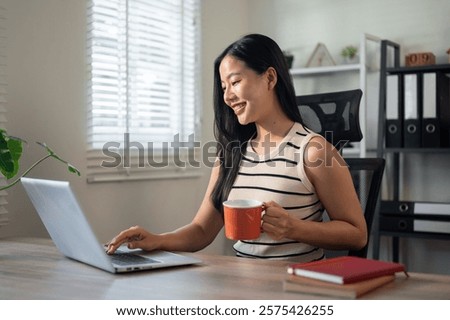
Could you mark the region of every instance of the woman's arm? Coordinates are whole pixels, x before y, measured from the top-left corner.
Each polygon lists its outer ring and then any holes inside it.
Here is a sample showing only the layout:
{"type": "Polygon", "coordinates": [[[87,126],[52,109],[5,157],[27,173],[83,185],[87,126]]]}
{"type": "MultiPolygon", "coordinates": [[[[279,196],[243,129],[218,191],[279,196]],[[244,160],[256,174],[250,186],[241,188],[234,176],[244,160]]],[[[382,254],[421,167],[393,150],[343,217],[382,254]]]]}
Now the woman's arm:
{"type": "Polygon", "coordinates": [[[160,234],[153,234],[138,226],[132,227],[121,232],[109,242],[107,252],[110,254],[114,253],[120,245],[127,243],[129,248],[139,248],[149,251],[156,250],[181,251],[197,251],[209,245],[215,238],[223,226],[223,219],[221,214],[215,209],[210,196],[218,177],[219,167],[217,163],[212,170],[210,180],[202,203],[196,215],[191,223],[172,232],[160,234]]]}
{"type": "Polygon", "coordinates": [[[305,154],[305,171],[326,211],[330,217],[330,221],[324,222],[304,221],[290,216],[287,211],[277,204],[273,202],[266,203],[266,213],[263,217],[263,230],[275,239],[289,238],[326,249],[361,249],[367,242],[367,230],[361,206],[355,190],[349,170],[338,151],[322,137],[314,137],[308,145],[305,154]]]}

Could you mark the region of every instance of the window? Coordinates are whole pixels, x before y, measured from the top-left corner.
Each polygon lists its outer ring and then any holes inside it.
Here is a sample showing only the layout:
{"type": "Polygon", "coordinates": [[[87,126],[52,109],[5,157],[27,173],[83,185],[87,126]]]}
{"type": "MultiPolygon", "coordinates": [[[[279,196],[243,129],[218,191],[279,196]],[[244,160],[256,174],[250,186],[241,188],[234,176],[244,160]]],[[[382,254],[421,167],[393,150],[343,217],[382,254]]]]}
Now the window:
{"type": "Polygon", "coordinates": [[[173,162],[173,154],[179,151],[191,154],[194,139],[198,140],[200,127],[199,96],[200,81],[199,58],[199,0],[91,0],[88,9],[88,30],[87,45],[89,70],[88,115],[88,181],[154,178],[175,171],[187,172],[185,167],[173,162]],[[182,143],[186,150],[171,150],[177,141],[182,143]]]}

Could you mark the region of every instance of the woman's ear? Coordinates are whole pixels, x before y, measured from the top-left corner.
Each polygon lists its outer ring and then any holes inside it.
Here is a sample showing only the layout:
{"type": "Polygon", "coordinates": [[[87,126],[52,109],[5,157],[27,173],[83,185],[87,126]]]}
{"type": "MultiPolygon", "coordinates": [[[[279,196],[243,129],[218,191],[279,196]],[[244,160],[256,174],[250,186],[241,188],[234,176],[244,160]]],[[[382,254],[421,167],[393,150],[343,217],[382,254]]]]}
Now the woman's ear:
{"type": "Polygon", "coordinates": [[[276,85],[277,81],[277,74],[276,70],[272,67],[269,67],[266,71],[266,75],[268,82],[268,88],[269,90],[273,89],[276,85]]]}

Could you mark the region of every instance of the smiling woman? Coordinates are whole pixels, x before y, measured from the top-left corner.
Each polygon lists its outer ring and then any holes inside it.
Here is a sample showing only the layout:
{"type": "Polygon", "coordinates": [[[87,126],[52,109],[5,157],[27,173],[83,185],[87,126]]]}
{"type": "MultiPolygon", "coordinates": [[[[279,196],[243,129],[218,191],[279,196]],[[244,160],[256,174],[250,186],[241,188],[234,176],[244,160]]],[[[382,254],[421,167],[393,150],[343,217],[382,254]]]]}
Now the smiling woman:
{"type": "MultiPolygon", "coordinates": [[[[266,128],[273,123],[277,128],[270,128],[271,135],[278,140],[285,135],[294,122],[301,122],[301,118],[296,106],[294,89],[282,51],[274,41],[262,35],[248,35],[230,45],[215,61],[215,86],[214,91],[216,134],[216,138],[219,143],[218,154],[226,164],[224,169],[221,173],[221,178],[229,177],[221,180],[214,190],[213,196],[216,207],[220,205],[227,197],[236,176],[242,154],[245,154],[245,144],[252,138],[253,143],[262,146],[261,142],[268,137],[266,128]],[[233,106],[240,104],[249,104],[248,116],[258,116],[264,123],[256,137],[257,130],[255,120],[246,122],[241,117],[235,118],[233,106]],[[223,146],[237,146],[229,153],[223,146]],[[233,84],[230,80],[239,81],[233,84]]],[[[265,147],[271,147],[267,143],[265,147]]]]}
{"type": "Polygon", "coordinates": [[[263,35],[251,34],[239,39],[224,50],[214,62],[214,93],[215,133],[217,141],[217,158],[204,199],[196,215],[191,223],[172,232],[161,234],[153,234],[138,226],[132,227],[123,231],[111,240],[108,250],[110,254],[125,242],[131,248],[141,248],[147,250],[197,251],[207,246],[212,242],[224,225],[223,202],[227,200],[252,199],[262,203],[265,213],[262,217],[261,234],[257,239],[238,241],[234,246],[237,255],[244,257],[275,259],[288,259],[294,261],[310,261],[324,258],[323,248],[340,249],[361,248],[366,244],[367,234],[366,226],[348,169],[337,161],[329,162],[325,157],[340,157],[339,153],[321,136],[313,132],[302,124],[290,75],[282,51],[273,40],[263,35]],[[322,216],[326,209],[332,221],[322,222],[322,216]],[[322,165],[310,166],[311,161],[321,159],[322,165]]]}

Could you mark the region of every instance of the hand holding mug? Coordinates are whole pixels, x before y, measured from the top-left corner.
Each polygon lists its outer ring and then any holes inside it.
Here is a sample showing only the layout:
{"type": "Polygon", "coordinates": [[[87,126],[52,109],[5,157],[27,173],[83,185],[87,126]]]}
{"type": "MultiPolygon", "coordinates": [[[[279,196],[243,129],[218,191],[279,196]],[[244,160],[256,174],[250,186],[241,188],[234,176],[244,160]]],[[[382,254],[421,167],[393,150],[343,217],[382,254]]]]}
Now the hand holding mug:
{"type": "Polygon", "coordinates": [[[276,240],[280,240],[285,238],[289,238],[289,235],[293,227],[293,221],[291,216],[277,203],[273,201],[269,201],[271,202],[264,203],[264,207],[265,213],[262,218],[262,228],[263,232],[267,233],[272,239],[276,240]]]}

